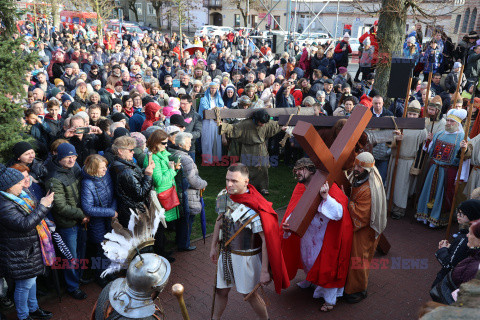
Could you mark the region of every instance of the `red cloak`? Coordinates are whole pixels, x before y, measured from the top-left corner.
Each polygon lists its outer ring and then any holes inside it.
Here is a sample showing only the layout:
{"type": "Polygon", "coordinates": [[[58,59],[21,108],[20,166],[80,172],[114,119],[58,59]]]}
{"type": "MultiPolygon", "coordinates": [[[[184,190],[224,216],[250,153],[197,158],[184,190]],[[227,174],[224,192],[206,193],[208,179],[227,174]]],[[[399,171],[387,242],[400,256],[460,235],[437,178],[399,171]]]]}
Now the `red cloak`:
{"type": "Polygon", "coordinates": [[[230,195],[230,198],[235,202],[240,203],[250,208],[259,214],[262,222],[262,226],[265,237],[269,261],[276,292],[280,295],[281,289],[287,289],[290,284],[283,256],[282,257],[281,242],[279,236],[280,229],[278,223],[278,218],[277,214],[272,207],[272,203],[267,201],[250,183],[248,186],[249,193],[230,195]]]}
{"type": "MultiPolygon", "coordinates": [[[[353,233],[352,221],[348,209],[348,199],[336,184],[332,184],[328,194],[343,206],[343,218],[337,221],[330,220],[327,226],[322,247],[320,253],[308,274],[306,280],[326,288],[339,288],[344,287],[349,267],[353,233]]],[[[298,269],[303,268],[300,250],[300,239],[296,234],[291,234],[289,238],[283,240],[283,231],[281,231],[282,251],[290,279],[294,278],[298,269]]],[[[301,197],[306,189],[304,184],[298,183],[295,188],[283,219],[282,224],[286,219],[296,206],[301,197]]]]}

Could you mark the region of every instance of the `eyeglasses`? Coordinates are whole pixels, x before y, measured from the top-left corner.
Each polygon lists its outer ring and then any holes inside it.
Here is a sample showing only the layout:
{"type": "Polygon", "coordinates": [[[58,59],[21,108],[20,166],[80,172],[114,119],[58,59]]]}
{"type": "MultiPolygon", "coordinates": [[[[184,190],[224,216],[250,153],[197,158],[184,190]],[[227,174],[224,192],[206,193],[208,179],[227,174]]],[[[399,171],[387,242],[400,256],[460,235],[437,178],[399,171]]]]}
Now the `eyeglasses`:
{"type": "Polygon", "coordinates": [[[138,79],[142,79],[142,76],[137,76],[134,78],[138,79]]]}

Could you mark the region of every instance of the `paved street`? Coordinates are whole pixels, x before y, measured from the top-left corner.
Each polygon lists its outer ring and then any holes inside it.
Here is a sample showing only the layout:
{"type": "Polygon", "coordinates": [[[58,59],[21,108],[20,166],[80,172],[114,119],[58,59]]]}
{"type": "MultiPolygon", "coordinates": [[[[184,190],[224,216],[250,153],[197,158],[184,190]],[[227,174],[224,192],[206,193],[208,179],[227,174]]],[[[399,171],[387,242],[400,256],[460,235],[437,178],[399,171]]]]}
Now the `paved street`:
{"type": "MultiPolygon", "coordinates": [[[[391,320],[414,319],[420,306],[430,298],[428,292],[439,266],[434,256],[435,249],[444,235],[444,230],[430,230],[407,217],[402,221],[389,220],[385,234],[393,247],[387,256],[375,255],[377,265],[372,265],[367,299],[358,304],[352,305],[339,301],[335,309],[329,313],[321,314],[319,301],[312,298],[313,290],[299,289],[294,283],[305,279],[303,272],[299,272],[291,287],[278,296],[273,290],[272,284],[265,291],[269,305],[268,309],[272,320],[286,319],[293,320],[320,319],[387,319],[391,320]]],[[[214,266],[208,259],[210,239],[204,244],[202,240],[195,242],[198,249],[192,252],[176,253],[176,260],[172,265],[172,274],[166,291],[161,294],[162,304],[166,314],[166,319],[181,320],[181,316],[176,298],[170,294],[171,285],[178,282],[185,286],[185,301],[192,320],[209,320],[214,276],[214,266]]],[[[88,293],[88,300],[78,301],[64,294],[61,304],[56,297],[41,303],[42,307],[55,313],[54,319],[65,320],[79,320],[88,319],[100,289],[95,283],[82,287],[88,293]]],[[[253,313],[248,304],[242,301],[241,295],[233,291],[223,319],[239,320],[254,319],[253,313]]],[[[14,313],[10,313],[8,319],[16,319],[14,313]]]]}

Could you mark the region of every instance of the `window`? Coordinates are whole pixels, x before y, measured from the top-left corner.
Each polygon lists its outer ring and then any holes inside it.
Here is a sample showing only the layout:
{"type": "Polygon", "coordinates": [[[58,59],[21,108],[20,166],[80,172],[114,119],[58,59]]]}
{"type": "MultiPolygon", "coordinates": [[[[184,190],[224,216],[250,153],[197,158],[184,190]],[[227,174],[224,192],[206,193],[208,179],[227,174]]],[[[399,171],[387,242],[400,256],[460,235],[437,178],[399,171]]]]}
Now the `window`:
{"type": "Polygon", "coordinates": [[[461,19],[461,15],[457,15],[455,23],[454,32],[455,34],[459,32],[458,31],[460,26],[461,19]]]}
{"type": "Polygon", "coordinates": [[[240,27],[240,14],[234,14],[234,27],[240,27]]]}
{"type": "Polygon", "coordinates": [[[155,10],[152,4],[153,3],[147,3],[147,15],[151,16],[155,16],[156,15],[155,10]]]}
{"type": "Polygon", "coordinates": [[[464,20],[463,21],[461,31],[462,33],[466,33],[467,32],[467,28],[470,16],[470,10],[468,7],[465,12],[464,20]]]}
{"type": "Polygon", "coordinates": [[[256,15],[251,15],[251,26],[252,28],[256,28],[258,23],[258,19],[257,21],[258,16],[256,15]]]}
{"type": "Polygon", "coordinates": [[[477,14],[477,8],[474,8],[471,15],[470,20],[469,28],[468,29],[469,32],[474,30],[477,17],[476,18],[477,14]]]}
{"type": "Polygon", "coordinates": [[[139,16],[143,15],[142,11],[142,7],[143,9],[142,3],[135,3],[135,7],[137,11],[137,13],[139,16]]]}
{"type": "Polygon", "coordinates": [[[273,29],[275,30],[279,30],[280,28],[279,23],[280,25],[280,16],[274,16],[273,25],[273,29]]]}

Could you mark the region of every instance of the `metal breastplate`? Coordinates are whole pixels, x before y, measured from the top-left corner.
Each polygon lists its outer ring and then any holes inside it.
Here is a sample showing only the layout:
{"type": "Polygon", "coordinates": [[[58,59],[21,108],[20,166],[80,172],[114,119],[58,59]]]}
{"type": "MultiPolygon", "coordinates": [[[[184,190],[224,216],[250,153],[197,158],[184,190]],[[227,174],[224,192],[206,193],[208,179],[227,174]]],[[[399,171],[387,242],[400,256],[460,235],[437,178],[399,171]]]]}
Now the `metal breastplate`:
{"type": "MultiPolygon", "coordinates": [[[[232,241],[229,246],[231,250],[237,251],[241,251],[255,249],[260,248],[262,243],[259,234],[252,232],[252,228],[245,227],[232,241]]],[[[230,237],[235,234],[243,224],[239,221],[234,222],[231,218],[226,215],[225,219],[230,220],[229,227],[230,225],[229,232],[230,237]]],[[[256,224],[253,222],[249,224],[256,224]]]]}

